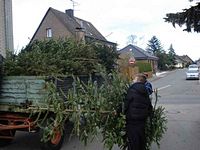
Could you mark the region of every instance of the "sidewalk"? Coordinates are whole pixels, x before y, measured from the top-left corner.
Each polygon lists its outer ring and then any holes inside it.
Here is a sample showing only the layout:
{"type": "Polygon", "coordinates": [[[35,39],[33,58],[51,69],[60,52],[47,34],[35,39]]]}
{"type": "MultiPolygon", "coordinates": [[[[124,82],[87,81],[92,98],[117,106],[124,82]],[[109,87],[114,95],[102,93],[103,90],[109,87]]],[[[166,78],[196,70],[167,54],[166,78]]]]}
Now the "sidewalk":
{"type": "Polygon", "coordinates": [[[150,82],[154,81],[158,79],[161,79],[159,78],[166,76],[164,75],[170,72],[168,71],[165,71],[161,72],[156,72],[156,74],[153,74],[153,76],[147,80],[151,81],[150,82]]]}

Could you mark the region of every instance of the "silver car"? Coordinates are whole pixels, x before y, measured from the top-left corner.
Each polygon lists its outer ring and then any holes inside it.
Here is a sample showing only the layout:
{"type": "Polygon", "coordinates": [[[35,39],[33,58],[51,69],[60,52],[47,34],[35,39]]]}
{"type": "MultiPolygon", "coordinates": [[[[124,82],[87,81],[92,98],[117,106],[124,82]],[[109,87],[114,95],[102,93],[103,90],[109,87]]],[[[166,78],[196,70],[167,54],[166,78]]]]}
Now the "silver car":
{"type": "Polygon", "coordinates": [[[189,79],[195,79],[199,80],[200,76],[200,74],[198,70],[187,70],[186,75],[186,80],[189,79]]]}
{"type": "Polygon", "coordinates": [[[198,70],[199,72],[199,66],[195,64],[191,64],[190,66],[189,64],[188,70],[198,70]]]}

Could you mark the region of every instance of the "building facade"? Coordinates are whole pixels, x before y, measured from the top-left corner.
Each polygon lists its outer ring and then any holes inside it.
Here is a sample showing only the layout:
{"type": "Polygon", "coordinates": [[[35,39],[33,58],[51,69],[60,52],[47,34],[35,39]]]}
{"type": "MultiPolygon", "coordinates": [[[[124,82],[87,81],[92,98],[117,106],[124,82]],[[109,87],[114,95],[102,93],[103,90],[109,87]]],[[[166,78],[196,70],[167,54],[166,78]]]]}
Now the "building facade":
{"type": "Polygon", "coordinates": [[[14,50],[13,41],[13,30],[12,13],[12,0],[0,0],[0,54],[4,57],[6,56],[6,52],[7,50],[12,51],[14,50]]]}
{"type": "Polygon", "coordinates": [[[85,20],[78,18],[74,16],[74,11],[71,9],[69,9],[64,12],[60,11],[50,7],[47,11],[37,29],[32,38],[30,43],[31,43],[36,40],[40,40],[49,39],[54,38],[52,39],[67,38],[72,38],[76,40],[77,42],[82,41],[89,43],[99,43],[112,47],[116,47],[116,43],[111,42],[106,40],[106,38],[97,30],[93,24],[85,20]]]}

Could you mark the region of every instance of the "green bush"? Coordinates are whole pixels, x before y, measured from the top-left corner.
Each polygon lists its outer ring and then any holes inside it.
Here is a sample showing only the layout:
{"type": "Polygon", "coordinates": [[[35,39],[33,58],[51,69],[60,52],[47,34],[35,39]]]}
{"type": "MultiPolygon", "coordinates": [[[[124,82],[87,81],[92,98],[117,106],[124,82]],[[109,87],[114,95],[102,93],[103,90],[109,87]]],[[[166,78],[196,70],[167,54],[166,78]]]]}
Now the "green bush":
{"type": "Polygon", "coordinates": [[[144,62],[138,62],[137,61],[136,66],[138,66],[139,70],[140,73],[152,71],[152,68],[150,63],[144,62]]]}
{"type": "Polygon", "coordinates": [[[62,39],[56,40],[50,39],[52,40],[36,41],[28,45],[17,55],[12,54],[8,54],[4,62],[4,67],[5,75],[57,75],[62,74],[66,75],[71,74],[80,75],[91,74],[97,72],[96,66],[101,65],[105,67],[108,72],[114,69],[115,63],[118,58],[118,55],[116,49],[105,46],[93,44],[78,43],[70,39],[62,39]]]}

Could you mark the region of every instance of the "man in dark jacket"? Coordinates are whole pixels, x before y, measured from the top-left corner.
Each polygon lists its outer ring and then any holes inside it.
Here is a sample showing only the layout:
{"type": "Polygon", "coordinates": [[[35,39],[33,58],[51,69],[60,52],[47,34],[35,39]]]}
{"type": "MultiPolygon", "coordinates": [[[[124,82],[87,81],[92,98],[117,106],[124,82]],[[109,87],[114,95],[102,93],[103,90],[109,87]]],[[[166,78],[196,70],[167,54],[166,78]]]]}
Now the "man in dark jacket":
{"type": "Polygon", "coordinates": [[[128,150],[145,150],[145,144],[146,140],[145,135],[145,123],[148,116],[150,115],[152,108],[151,102],[149,97],[148,92],[145,86],[146,79],[145,75],[141,74],[138,74],[135,79],[133,84],[129,87],[125,100],[125,105],[126,125],[126,129],[128,140],[128,150]]]}

